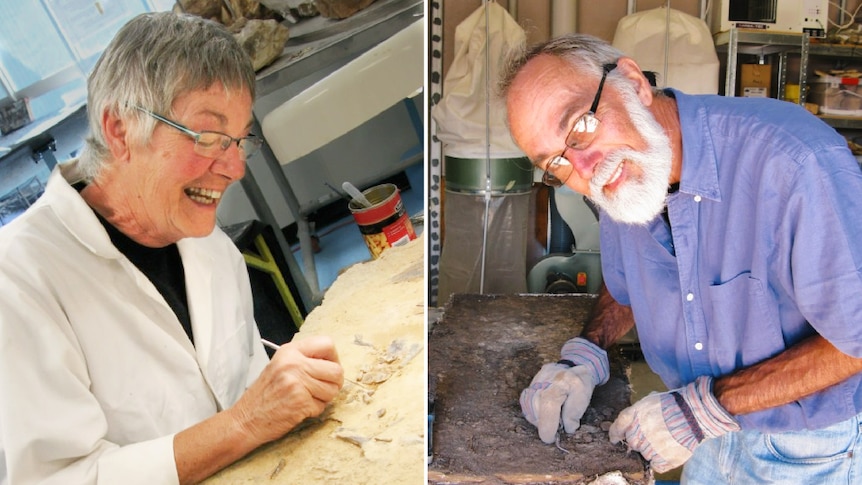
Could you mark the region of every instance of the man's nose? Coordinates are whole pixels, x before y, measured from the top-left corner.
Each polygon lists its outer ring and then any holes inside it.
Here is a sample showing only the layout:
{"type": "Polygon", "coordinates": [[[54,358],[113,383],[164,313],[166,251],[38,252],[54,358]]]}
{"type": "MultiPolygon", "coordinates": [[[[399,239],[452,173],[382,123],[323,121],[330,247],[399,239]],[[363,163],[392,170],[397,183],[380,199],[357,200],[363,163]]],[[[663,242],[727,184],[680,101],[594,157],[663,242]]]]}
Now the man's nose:
{"type": "Polygon", "coordinates": [[[598,151],[586,149],[584,150],[575,149],[567,146],[563,152],[562,156],[567,159],[573,168],[574,174],[583,180],[589,181],[592,177],[595,171],[596,166],[602,161],[602,154],[598,151]]]}

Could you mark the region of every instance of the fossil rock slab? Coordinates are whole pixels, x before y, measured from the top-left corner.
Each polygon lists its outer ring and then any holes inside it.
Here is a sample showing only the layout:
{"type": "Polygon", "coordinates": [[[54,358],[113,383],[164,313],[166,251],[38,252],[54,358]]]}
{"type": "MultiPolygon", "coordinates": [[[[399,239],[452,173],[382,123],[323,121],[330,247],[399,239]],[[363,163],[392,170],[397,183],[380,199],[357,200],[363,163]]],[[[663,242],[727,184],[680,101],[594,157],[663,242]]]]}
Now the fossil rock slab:
{"type": "Polygon", "coordinates": [[[424,482],[426,413],[425,398],[426,361],[424,303],[424,236],[404,245],[388,249],[378,259],[352,266],[339,276],[326,293],[322,304],[312,310],[294,338],[299,339],[314,335],[329,335],[335,343],[347,380],[340,394],[320,417],[306,421],[283,438],[265,446],[205,481],[203,485],[280,484],[418,485],[424,482]]]}

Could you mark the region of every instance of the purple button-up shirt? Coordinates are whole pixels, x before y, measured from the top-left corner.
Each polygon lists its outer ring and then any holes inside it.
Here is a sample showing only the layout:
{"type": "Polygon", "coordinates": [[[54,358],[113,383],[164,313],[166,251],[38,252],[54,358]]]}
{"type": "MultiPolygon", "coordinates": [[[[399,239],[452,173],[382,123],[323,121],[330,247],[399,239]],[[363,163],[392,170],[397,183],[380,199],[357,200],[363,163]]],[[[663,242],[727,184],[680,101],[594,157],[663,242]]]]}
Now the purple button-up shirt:
{"type": "MultiPolygon", "coordinates": [[[[862,172],[841,135],[797,105],[777,100],[710,96],[691,96],[670,90],[677,100],[682,130],[683,160],[680,188],[667,199],[672,232],[661,216],[641,227],[613,222],[605,213],[601,218],[601,246],[604,279],[613,298],[632,307],[642,349],[650,366],[670,388],[680,387],[701,375],[723,376],[770,358],[817,332],[846,354],[862,358],[862,172]]],[[[826,390],[784,406],[736,417],[743,428],[776,431],[820,428],[862,413],[862,375],[857,375],[826,390]]]]}

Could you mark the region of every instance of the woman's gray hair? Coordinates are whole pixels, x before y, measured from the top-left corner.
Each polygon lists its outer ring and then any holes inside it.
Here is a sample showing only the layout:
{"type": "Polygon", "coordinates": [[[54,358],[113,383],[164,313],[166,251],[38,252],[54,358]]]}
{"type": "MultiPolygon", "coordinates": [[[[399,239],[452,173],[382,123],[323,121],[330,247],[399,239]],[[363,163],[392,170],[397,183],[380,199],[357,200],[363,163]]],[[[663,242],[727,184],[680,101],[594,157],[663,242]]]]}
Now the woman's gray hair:
{"type": "Polygon", "coordinates": [[[133,136],[143,143],[148,142],[157,121],[135,108],[139,106],[168,117],[175,99],[190,92],[208,88],[218,82],[229,90],[247,90],[254,100],[255,74],[250,58],[228,30],[220,24],[192,15],[161,12],[140,14],[132,19],[121,28],[97,61],[88,79],[88,100],[89,134],[79,162],[79,168],[86,181],[92,181],[98,174],[109,153],[101,123],[103,114],[107,112],[131,121],[129,125],[133,136]]]}
{"type": "Polygon", "coordinates": [[[603,65],[616,62],[624,53],[610,45],[606,41],[590,35],[573,33],[564,35],[515,52],[508,58],[497,85],[497,92],[500,97],[505,99],[514,79],[529,61],[541,55],[551,55],[567,61],[574,67],[583,72],[594,72],[596,77],[601,76],[603,65]]]}

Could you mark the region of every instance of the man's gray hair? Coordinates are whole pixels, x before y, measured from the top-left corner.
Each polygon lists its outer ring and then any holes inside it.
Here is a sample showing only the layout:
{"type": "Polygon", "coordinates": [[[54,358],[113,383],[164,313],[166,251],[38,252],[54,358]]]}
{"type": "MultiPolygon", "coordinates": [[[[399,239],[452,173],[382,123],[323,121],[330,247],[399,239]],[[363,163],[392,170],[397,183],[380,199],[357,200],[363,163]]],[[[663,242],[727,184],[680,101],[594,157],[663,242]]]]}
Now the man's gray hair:
{"type": "Polygon", "coordinates": [[[605,41],[591,35],[574,33],[564,35],[515,52],[508,58],[504,68],[500,75],[497,86],[497,93],[501,98],[505,99],[514,79],[529,61],[541,55],[551,55],[567,61],[580,71],[587,72],[594,72],[596,77],[601,76],[603,65],[615,62],[625,54],[605,41]]]}
{"type": "Polygon", "coordinates": [[[121,28],[97,61],[88,79],[88,100],[89,134],[79,162],[79,167],[85,179],[90,182],[96,177],[109,153],[101,123],[103,114],[107,112],[131,121],[132,135],[145,144],[152,134],[156,121],[138,110],[138,106],[169,117],[175,99],[190,92],[208,88],[217,83],[229,90],[247,90],[254,100],[255,74],[250,58],[228,30],[221,24],[192,15],[161,12],[139,14],[121,28]]]}

